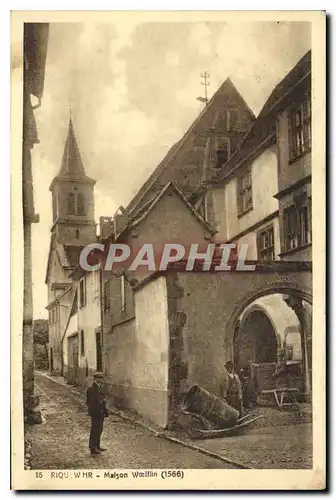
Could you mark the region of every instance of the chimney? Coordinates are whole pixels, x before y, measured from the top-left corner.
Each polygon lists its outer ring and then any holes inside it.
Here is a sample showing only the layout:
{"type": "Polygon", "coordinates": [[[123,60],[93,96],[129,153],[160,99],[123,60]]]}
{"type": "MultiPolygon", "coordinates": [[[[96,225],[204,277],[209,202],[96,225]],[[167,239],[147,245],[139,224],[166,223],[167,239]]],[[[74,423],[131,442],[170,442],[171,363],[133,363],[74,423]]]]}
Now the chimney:
{"type": "Polygon", "coordinates": [[[99,220],[100,234],[100,238],[104,239],[105,238],[112,235],[113,233],[113,217],[101,216],[99,220]]]}

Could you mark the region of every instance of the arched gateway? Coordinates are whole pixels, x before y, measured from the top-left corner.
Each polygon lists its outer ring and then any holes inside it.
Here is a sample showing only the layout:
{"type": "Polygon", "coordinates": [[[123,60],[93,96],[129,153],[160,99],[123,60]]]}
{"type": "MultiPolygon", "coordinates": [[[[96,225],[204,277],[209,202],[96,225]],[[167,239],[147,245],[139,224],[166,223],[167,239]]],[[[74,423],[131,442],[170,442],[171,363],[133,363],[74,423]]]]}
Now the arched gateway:
{"type": "Polygon", "coordinates": [[[234,363],[236,371],[238,371],[247,365],[248,361],[251,360],[255,363],[271,363],[277,361],[277,352],[281,345],[281,341],[275,325],[272,318],[265,309],[259,305],[253,304],[251,308],[246,308],[235,329],[233,344],[234,356],[234,363]]]}
{"type": "MultiPolygon", "coordinates": [[[[303,349],[303,359],[304,395],[309,398],[310,388],[307,347],[307,339],[309,327],[303,302],[312,303],[311,262],[276,261],[264,264],[255,262],[255,271],[205,272],[170,273],[166,274],[169,333],[169,375],[170,409],[180,402],[181,398],[191,385],[197,384],[214,393],[218,393],[225,362],[234,359],[234,341],[236,325],[245,309],[258,298],[273,294],[281,294],[289,307],[294,311],[300,324],[303,349]]],[[[268,352],[262,354],[266,358],[273,356],[276,345],[276,335],[268,352]]]]}

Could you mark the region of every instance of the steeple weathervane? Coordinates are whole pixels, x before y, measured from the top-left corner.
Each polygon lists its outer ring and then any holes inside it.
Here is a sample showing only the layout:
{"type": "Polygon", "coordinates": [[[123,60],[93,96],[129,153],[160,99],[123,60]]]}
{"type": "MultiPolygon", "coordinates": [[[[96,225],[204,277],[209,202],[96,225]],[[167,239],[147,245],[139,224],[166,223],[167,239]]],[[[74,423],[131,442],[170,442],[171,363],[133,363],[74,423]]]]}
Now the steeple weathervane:
{"type": "Polygon", "coordinates": [[[204,97],[197,97],[197,100],[201,102],[205,103],[205,107],[207,105],[209,101],[208,99],[207,92],[207,88],[210,84],[209,80],[207,79],[211,76],[205,71],[200,75],[203,80],[201,83],[204,87],[204,97]]]}

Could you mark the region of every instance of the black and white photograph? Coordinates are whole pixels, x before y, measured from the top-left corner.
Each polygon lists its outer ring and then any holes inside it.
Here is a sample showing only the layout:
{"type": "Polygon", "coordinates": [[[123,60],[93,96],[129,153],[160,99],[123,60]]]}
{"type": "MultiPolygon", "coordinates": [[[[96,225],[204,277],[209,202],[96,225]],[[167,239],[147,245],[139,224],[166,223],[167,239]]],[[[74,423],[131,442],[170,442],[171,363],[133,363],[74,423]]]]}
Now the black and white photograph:
{"type": "Polygon", "coordinates": [[[12,294],[12,377],[13,419],[18,422],[13,435],[16,466],[14,485],[19,489],[216,489],[265,488],[317,490],[325,488],[325,343],[323,269],[325,222],[325,14],[321,12],[125,12],[85,13],[13,13],[11,47],[13,124],[18,130],[12,133],[12,232],[18,265],[12,268],[13,289],[12,294]],[[230,470],[241,471],[243,483],[230,470]]]}

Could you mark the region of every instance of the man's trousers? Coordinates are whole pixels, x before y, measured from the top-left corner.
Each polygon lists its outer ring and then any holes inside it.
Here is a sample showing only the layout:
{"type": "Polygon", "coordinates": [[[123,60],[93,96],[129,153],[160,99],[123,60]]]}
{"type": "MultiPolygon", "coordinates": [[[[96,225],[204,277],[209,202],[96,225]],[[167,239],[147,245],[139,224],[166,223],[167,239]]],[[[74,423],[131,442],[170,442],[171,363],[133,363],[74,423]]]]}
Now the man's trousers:
{"type": "Polygon", "coordinates": [[[89,446],[90,450],[95,450],[100,448],[100,439],[103,429],[104,417],[100,415],[101,416],[92,416],[91,419],[91,429],[90,433],[89,446]]]}

